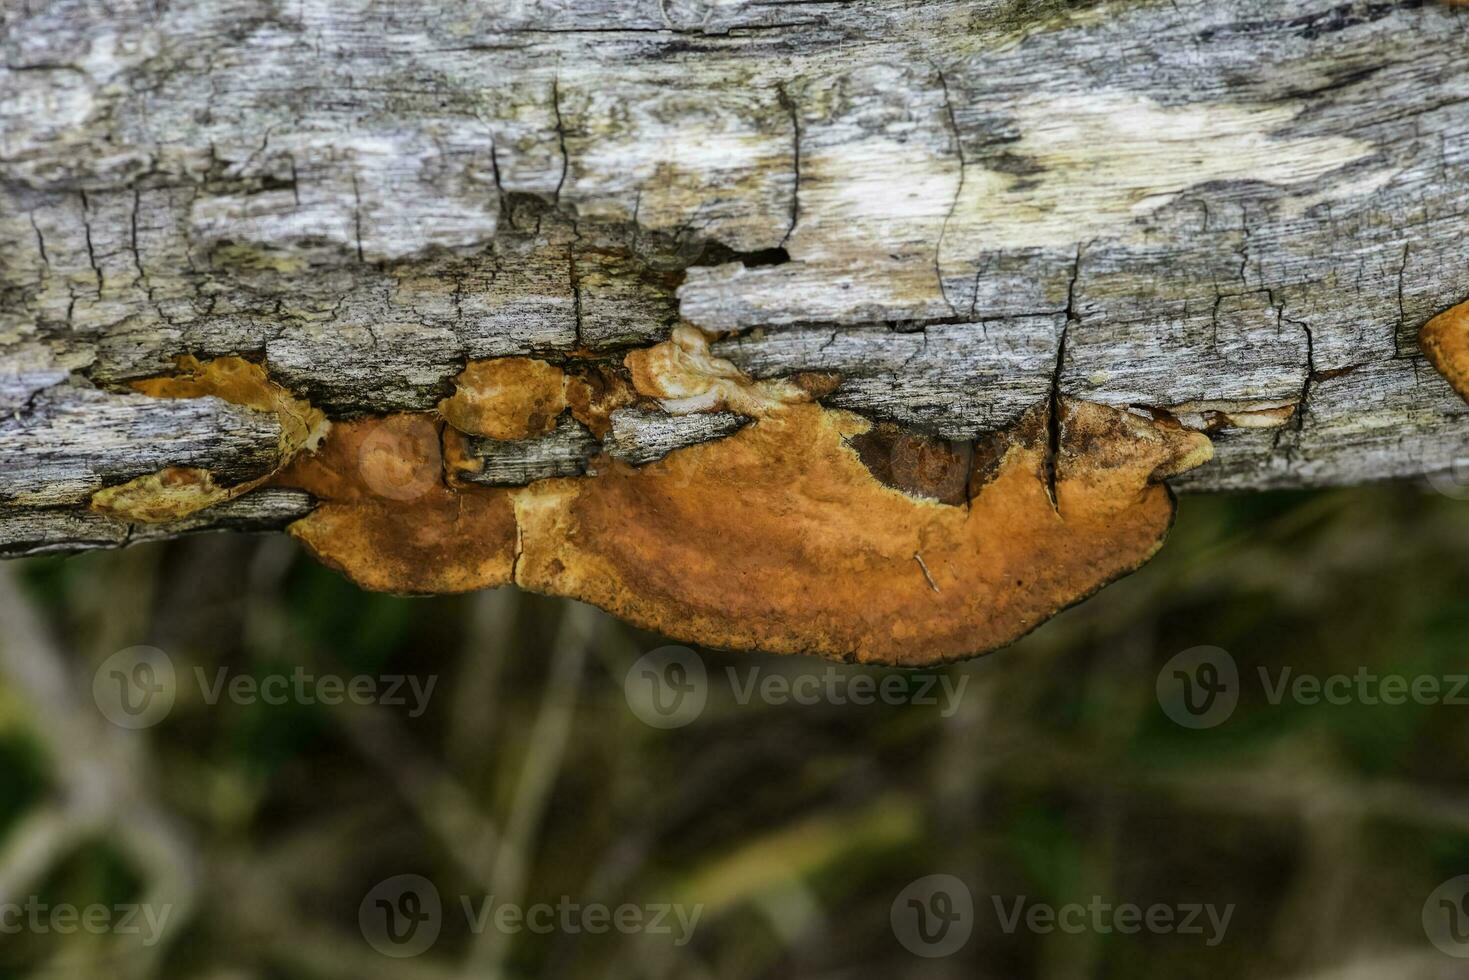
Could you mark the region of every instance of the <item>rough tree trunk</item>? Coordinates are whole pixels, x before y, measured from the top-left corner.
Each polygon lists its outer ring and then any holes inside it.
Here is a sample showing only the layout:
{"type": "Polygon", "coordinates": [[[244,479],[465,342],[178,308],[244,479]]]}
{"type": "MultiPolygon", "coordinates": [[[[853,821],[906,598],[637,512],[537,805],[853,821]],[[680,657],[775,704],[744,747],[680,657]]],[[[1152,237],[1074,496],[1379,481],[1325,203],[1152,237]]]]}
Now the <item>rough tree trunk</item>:
{"type": "MultiPolygon", "coordinates": [[[[887,485],[941,500],[950,469],[963,469],[950,502],[970,506],[983,449],[997,432],[1036,450],[1050,503],[1091,447],[1076,414],[1100,406],[1174,438],[1206,432],[1214,457],[1174,445],[1149,474],[1183,491],[1319,486],[1440,472],[1469,454],[1469,408],[1418,350],[1419,328],[1469,296],[1469,11],[1437,2],[1054,0],[630,0],[451,2],[17,0],[0,15],[0,555],[105,546],[210,527],[281,528],[311,514],[330,490],[277,472],[317,442],[290,419],[435,418],[451,493],[649,464],[681,446],[759,443],[746,424],[771,406],[818,399],[847,443],[871,420],[884,452],[924,472],[862,460],[887,485]],[[550,364],[607,404],[581,412],[573,394],[527,425],[461,425],[441,408],[468,364],[550,364]],[[264,365],[254,394],[139,380],[200,372],[223,357],[264,365]],[[694,380],[632,369],[671,351],[694,380]],[[97,492],[123,485],[152,499],[98,507],[97,492]]],[[[342,556],[325,555],[371,585],[418,590],[519,581],[520,543],[502,573],[428,581],[399,571],[373,581],[342,556]]],[[[839,645],[714,631],[715,640],[834,652],[839,645]]],[[[1146,556],[1054,590],[1069,601],[1146,556]]],[[[920,585],[940,594],[944,575],[919,559],[920,585]]],[[[553,586],[659,625],[585,589],[553,586]]]]}

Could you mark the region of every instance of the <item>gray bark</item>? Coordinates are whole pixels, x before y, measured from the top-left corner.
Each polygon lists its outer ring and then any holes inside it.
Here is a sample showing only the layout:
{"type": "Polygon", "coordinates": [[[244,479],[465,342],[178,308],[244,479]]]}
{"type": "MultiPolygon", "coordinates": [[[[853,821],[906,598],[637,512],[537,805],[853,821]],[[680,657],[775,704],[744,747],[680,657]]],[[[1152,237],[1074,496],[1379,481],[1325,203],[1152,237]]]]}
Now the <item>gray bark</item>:
{"type": "MultiPolygon", "coordinates": [[[[474,3],[21,0],[0,11],[0,502],[0,554],[121,544],[139,532],[86,511],[94,491],[169,466],[194,466],[238,482],[274,469],[281,433],[272,418],[213,400],[157,400],[129,392],[127,381],[168,371],[177,356],[248,355],[333,418],[432,409],[467,360],[522,354],[558,361],[575,348],[611,359],[662,339],[680,319],[724,336],[714,350],[757,378],[829,370],[843,379],[826,403],[961,441],[1010,424],[1051,393],[1171,416],[1212,433],[1217,459],[1174,481],[1181,491],[1321,486],[1434,473],[1469,455],[1469,408],[1421,357],[1414,338],[1425,320],[1469,297],[1469,72],[1463,68],[1469,11],[1438,2],[960,0],[772,3],[759,0],[511,0],[474,3]]],[[[570,426],[521,447],[474,441],[493,484],[582,471],[602,448],[637,463],[739,428],[739,417],[673,418],[624,411],[605,441],[570,426]]],[[[148,535],[211,527],[279,527],[311,506],[300,494],[264,489],[148,535]]]]}

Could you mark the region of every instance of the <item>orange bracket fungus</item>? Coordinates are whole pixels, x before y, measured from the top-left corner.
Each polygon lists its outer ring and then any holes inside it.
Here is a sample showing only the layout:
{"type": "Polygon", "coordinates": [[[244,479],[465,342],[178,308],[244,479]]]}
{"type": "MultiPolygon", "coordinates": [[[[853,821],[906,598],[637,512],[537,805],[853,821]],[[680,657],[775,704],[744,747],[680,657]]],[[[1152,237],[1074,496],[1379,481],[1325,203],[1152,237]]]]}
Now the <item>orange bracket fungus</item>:
{"type": "Polygon", "coordinates": [[[1445,378],[1462,398],[1469,402],[1469,301],[1458,305],[1428,321],[1421,329],[1419,335],[1420,347],[1438,372],[1445,378]]]}
{"type": "MultiPolygon", "coordinates": [[[[319,558],[366,588],[404,593],[458,592],[507,584],[592,602],[642,627],[710,646],[815,654],[848,661],[919,666],[968,657],[1004,645],[1148,559],[1160,545],[1175,514],[1173,496],[1162,480],[1210,459],[1211,443],[1202,433],[1101,405],[1059,397],[1038,403],[1013,426],[973,445],[938,440],[818,403],[840,379],[820,374],[757,383],[710,353],[703,333],[683,325],[665,343],[627,353],[623,364],[508,358],[469,364],[438,412],[338,421],[317,445],[324,426],[313,409],[284,395],[236,359],[184,365],[180,376],[141,383],[138,389],[167,397],[214,395],[282,414],[284,466],[261,480],[308,491],[319,504],[289,530],[319,558]],[[636,466],[594,441],[584,476],[537,479],[513,488],[474,484],[473,441],[553,438],[561,418],[604,438],[612,410],[633,405],[668,417],[722,411],[747,416],[748,425],[636,466]]],[[[125,513],[146,521],[149,501],[180,496],[148,484],[125,513]]],[[[93,501],[96,509],[117,514],[123,488],[110,488],[93,501]]],[[[207,472],[194,495],[210,494],[207,472]]]]}
{"type": "Polygon", "coordinates": [[[1046,485],[1047,440],[1040,409],[1007,436],[992,471],[971,477],[968,502],[960,506],[909,494],[876,480],[849,442],[872,426],[857,415],[805,403],[771,413],[727,438],[691,447],[639,469],[615,462],[592,480],[549,480],[514,496],[522,546],[515,581],[529,589],[584,599],[642,626],[705,645],[817,654],[862,662],[919,666],[985,652],[1014,640],[1060,610],[1143,563],[1159,547],[1175,512],[1173,499],[1159,480],[1209,458],[1207,438],[1086,403],[1064,403],[1054,509],[1046,485]]]}

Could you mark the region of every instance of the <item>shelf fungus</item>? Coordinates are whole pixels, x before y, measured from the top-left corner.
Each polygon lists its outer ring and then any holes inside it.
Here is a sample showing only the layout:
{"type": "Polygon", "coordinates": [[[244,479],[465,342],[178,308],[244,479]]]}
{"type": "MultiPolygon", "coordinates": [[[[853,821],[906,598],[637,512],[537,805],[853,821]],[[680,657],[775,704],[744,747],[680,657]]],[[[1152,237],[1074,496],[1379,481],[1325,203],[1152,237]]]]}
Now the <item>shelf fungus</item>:
{"type": "Polygon", "coordinates": [[[319,558],[367,588],[404,593],[457,592],[508,584],[592,602],[642,627],[709,646],[816,654],[848,661],[920,666],[976,655],[1011,642],[1055,613],[1145,562],[1160,545],[1175,511],[1165,480],[1210,458],[1209,438],[1170,422],[1063,397],[1037,404],[1013,426],[976,444],[944,442],[818,403],[838,380],[826,375],[756,383],[710,354],[703,334],[682,327],[665,343],[629,353],[623,365],[548,365],[517,358],[471,366],[438,412],[336,422],[320,445],[300,448],[270,482],[309,491],[319,505],[289,529],[319,558]],[[544,438],[569,418],[603,436],[589,405],[608,411],[635,402],[651,411],[736,413],[749,423],[641,466],[619,457],[604,443],[593,443],[586,476],[541,478],[520,487],[490,486],[455,478],[469,466],[465,444],[480,437],[544,438]]]}
{"type": "Polygon", "coordinates": [[[1437,371],[1444,377],[1461,397],[1469,402],[1469,300],[1429,320],[1420,330],[1419,338],[1420,346],[1437,371]]]}
{"type": "Polygon", "coordinates": [[[863,417],[806,403],[771,413],[728,438],[684,449],[643,468],[612,465],[591,480],[551,480],[514,497],[522,545],[515,579],[526,588],[588,600],[642,626],[705,645],[824,655],[849,660],[916,666],[971,656],[1009,643],[1058,611],[1143,563],[1157,549],[1173,518],[1174,500],[1160,480],[1209,458],[1208,438],[1086,402],[1062,403],[1061,442],[1055,460],[1055,508],[1047,491],[1049,447],[1044,405],[1031,412],[972,473],[967,503],[955,505],[906,493],[877,480],[850,443],[872,429],[863,417]]]}

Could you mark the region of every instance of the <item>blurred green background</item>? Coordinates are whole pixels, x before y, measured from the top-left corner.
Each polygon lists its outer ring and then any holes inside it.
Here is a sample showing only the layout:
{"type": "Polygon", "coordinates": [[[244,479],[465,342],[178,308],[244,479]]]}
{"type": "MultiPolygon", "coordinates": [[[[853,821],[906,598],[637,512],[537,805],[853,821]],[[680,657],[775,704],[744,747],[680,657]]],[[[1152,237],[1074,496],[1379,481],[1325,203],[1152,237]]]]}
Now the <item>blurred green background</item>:
{"type": "Polygon", "coordinates": [[[708,706],[683,728],[650,728],[629,707],[623,680],[639,657],[667,643],[577,604],[507,591],[422,600],[366,594],[304,556],[288,538],[216,535],[4,566],[0,707],[0,902],[168,906],[171,918],[156,944],[119,934],[26,929],[0,935],[0,976],[272,978],[399,977],[822,978],[1459,977],[1469,969],[1430,944],[1421,917],[1438,884],[1469,871],[1469,706],[1269,703],[1256,670],[1449,676],[1469,672],[1469,504],[1416,485],[1387,485],[1322,493],[1183,498],[1173,535],[1153,563],[999,653],[943,671],[963,691],[953,712],[934,704],[741,703],[730,677],[825,675],[825,662],[700,650],[708,675],[708,706]],[[1005,901],[1233,904],[1223,941],[1169,933],[1004,931],[993,898],[1005,901]],[[492,894],[502,903],[700,904],[691,942],[647,934],[474,930],[459,905],[492,894]],[[390,705],[207,703],[193,674],[264,677],[300,666],[317,674],[436,677],[426,712],[390,705]],[[109,655],[142,643],[164,650],[178,670],[177,702],[161,723],[135,732],[108,724],[92,701],[92,677],[109,655]],[[1154,690],[1159,671],[1176,653],[1201,644],[1227,649],[1243,676],[1238,710],[1218,727],[1194,731],[1169,721],[1154,690]],[[889,925],[895,897],[914,879],[939,872],[961,879],[973,897],[972,935],[955,954],[927,959],[907,950],[889,925]],[[384,957],[365,939],[358,908],[377,883],[408,872],[432,880],[445,907],[438,940],[416,957],[384,957]]]}

